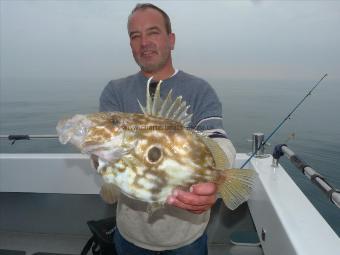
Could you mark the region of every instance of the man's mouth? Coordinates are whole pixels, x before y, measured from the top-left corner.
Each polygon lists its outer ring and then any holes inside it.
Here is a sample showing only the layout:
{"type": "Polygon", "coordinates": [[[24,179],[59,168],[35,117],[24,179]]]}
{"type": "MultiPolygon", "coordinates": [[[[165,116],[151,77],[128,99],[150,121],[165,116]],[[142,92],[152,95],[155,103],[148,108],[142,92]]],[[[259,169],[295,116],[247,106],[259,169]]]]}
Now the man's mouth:
{"type": "Polygon", "coordinates": [[[145,50],[147,51],[143,51],[141,55],[143,57],[150,57],[157,54],[157,52],[153,50],[145,50]]]}

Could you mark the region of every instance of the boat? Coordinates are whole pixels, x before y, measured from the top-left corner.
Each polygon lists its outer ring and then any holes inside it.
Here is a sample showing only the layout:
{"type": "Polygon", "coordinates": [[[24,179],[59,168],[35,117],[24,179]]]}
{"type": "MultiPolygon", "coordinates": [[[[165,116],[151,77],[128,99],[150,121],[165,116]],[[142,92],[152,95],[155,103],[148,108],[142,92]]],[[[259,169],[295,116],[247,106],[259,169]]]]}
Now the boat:
{"type": "MultiPolygon", "coordinates": [[[[26,153],[22,154],[2,153],[0,157],[0,203],[1,207],[0,222],[0,254],[41,254],[80,254],[84,246],[91,235],[86,223],[90,220],[97,220],[114,217],[115,211],[114,206],[105,204],[98,195],[102,180],[91,168],[88,156],[76,153],[26,153]]],[[[207,230],[210,255],[221,255],[231,254],[300,255],[339,254],[340,248],[340,240],[338,236],[290,177],[280,164],[273,164],[273,155],[254,156],[244,167],[254,169],[258,174],[257,185],[248,202],[233,211],[226,208],[219,198],[212,209],[211,217],[207,230]]],[[[238,169],[250,158],[248,153],[238,153],[234,165],[238,169]]]]}

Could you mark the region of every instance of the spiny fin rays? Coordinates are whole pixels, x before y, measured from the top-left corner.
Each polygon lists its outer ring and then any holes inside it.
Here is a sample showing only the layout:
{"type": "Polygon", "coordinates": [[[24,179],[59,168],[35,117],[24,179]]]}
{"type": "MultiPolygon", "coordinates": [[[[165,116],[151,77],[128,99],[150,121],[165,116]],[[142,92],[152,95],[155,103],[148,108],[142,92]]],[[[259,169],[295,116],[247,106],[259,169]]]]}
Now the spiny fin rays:
{"type": "Polygon", "coordinates": [[[160,85],[162,82],[162,80],[160,80],[156,88],[156,89],[153,102],[152,105],[152,109],[151,113],[153,116],[157,116],[157,114],[159,111],[161,107],[162,101],[161,97],[160,96],[160,85]]]}
{"type": "Polygon", "coordinates": [[[161,116],[165,116],[166,113],[169,107],[171,106],[172,102],[171,95],[172,97],[172,90],[170,90],[166,98],[163,103],[159,112],[157,116],[159,117],[161,116]]]}
{"type": "Polygon", "coordinates": [[[159,81],[156,88],[154,97],[152,98],[149,92],[150,84],[153,77],[151,77],[147,82],[146,101],[146,105],[147,106],[143,107],[138,99],[138,103],[143,113],[146,115],[158,117],[165,118],[173,120],[180,122],[183,126],[188,127],[191,121],[192,114],[188,114],[187,111],[190,106],[186,104],[186,102],[182,100],[182,96],[177,97],[173,102],[172,97],[171,99],[172,91],[171,89],[165,99],[166,100],[162,100],[160,96],[160,87],[162,80],[159,81]]]}
{"type": "Polygon", "coordinates": [[[213,157],[215,164],[215,168],[218,169],[223,169],[226,167],[230,167],[230,164],[228,159],[226,155],[219,145],[218,146],[217,142],[212,139],[208,137],[202,136],[204,135],[199,135],[199,136],[203,143],[207,146],[211,153],[213,157]]]}
{"type": "Polygon", "coordinates": [[[142,106],[142,105],[138,99],[137,100],[139,105],[141,109],[144,114],[147,114],[146,108],[142,106]]]}
{"type": "Polygon", "coordinates": [[[226,169],[221,171],[220,179],[218,181],[218,190],[225,204],[228,208],[232,210],[236,209],[239,205],[248,200],[253,189],[254,189],[257,177],[257,173],[251,169],[226,169]]]}

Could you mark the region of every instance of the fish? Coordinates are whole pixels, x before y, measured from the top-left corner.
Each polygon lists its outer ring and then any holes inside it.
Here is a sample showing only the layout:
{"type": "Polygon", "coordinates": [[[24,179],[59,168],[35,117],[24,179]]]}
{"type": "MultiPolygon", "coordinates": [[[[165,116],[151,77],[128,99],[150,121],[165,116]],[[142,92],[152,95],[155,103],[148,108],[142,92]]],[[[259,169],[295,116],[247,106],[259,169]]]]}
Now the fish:
{"type": "Polygon", "coordinates": [[[86,114],[77,114],[72,117],[60,120],[56,127],[59,139],[62,144],[70,143],[77,147],[82,153],[90,155],[93,159],[94,167],[102,177],[104,182],[101,193],[105,197],[110,196],[109,200],[117,200],[120,193],[134,199],[148,203],[150,208],[164,205],[174,189],[179,188],[188,192],[192,185],[199,183],[213,182],[217,185],[217,189],[226,206],[232,210],[236,209],[239,205],[248,200],[255,184],[257,173],[251,169],[233,169],[226,155],[217,143],[202,132],[189,128],[192,115],[188,113],[189,107],[180,95],[173,101],[171,89],[164,100],[160,96],[161,80],[158,84],[153,97],[149,93],[150,78],[147,83],[146,100],[145,107],[138,100],[142,113],[106,112],[101,112],[86,114]]]}

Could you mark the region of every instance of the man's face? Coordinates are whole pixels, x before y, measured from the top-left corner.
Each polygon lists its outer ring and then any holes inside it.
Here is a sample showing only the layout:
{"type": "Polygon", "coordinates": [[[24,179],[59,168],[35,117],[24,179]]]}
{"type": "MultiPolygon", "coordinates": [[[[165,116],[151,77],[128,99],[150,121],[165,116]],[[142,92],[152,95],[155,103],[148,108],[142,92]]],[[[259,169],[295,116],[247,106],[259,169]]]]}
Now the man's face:
{"type": "Polygon", "coordinates": [[[173,33],[167,34],[164,17],[156,10],[148,8],[150,9],[140,10],[136,11],[130,18],[128,25],[128,29],[130,40],[130,44],[134,58],[137,63],[144,72],[155,72],[160,70],[169,65],[171,66],[171,51],[174,47],[175,37],[173,33]]]}

